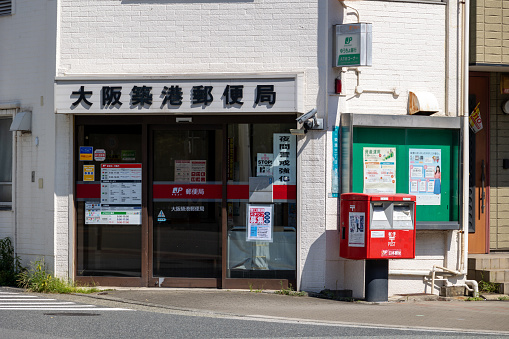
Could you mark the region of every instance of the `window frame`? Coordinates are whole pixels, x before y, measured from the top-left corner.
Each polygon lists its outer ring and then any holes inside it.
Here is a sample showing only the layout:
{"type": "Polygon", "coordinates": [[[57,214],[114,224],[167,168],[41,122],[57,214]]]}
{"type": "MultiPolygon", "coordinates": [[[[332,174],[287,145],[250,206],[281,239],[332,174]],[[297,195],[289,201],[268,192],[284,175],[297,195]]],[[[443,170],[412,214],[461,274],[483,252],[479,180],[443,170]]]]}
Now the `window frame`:
{"type": "MultiPolygon", "coordinates": [[[[0,210],[11,210],[13,203],[12,199],[13,195],[13,180],[14,172],[13,174],[14,162],[14,157],[13,159],[14,151],[14,136],[12,132],[8,131],[11,135],[11,154],[10,152],[11,158],[11,181],[0,181],[0,186],[10,186],[11,192],[11,201],[0,201],[0,210]]],[[[11,110],[0,110],[0,120],[9,120],[12,124],[14,113],[11,113],[11,110]]]]}

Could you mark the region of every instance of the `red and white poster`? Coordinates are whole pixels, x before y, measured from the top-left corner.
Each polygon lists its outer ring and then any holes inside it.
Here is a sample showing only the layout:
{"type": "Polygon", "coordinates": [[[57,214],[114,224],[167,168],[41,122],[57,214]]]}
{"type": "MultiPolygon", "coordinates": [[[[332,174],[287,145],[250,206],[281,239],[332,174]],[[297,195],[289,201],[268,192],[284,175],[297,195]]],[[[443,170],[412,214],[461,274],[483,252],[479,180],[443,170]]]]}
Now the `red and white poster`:
{"type": "Polygon", "coordinates": [[[206,183],[206,160],[175,160],[175,182],[206,183]]]}
{"type": "Polygon", "coordinates": [[[259,241],[272,242],[273,240],[272,236],[273,214],[273,205],[251,205],[247,204],[247,224],[246,241],[259,241]]]}

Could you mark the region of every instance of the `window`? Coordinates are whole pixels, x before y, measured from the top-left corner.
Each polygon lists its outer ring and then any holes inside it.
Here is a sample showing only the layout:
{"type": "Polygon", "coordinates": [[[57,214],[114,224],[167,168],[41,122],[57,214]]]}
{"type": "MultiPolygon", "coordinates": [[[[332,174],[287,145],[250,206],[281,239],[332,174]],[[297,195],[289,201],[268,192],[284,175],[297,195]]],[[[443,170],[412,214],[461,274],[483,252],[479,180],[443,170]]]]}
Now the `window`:
{"type": "Polygon", "coordinates": [[[12,204],[12,134],[9,130],[12,121],[12,117],[5,118],[0,116],[0,209],[5,208],[10,208],[12,204]]]}
{"type": "Polygon", "coordinates": [[[0,0],[0,16],[5,16],[14,14],[13,13],[13,7],[12,0],[0,0]]]}

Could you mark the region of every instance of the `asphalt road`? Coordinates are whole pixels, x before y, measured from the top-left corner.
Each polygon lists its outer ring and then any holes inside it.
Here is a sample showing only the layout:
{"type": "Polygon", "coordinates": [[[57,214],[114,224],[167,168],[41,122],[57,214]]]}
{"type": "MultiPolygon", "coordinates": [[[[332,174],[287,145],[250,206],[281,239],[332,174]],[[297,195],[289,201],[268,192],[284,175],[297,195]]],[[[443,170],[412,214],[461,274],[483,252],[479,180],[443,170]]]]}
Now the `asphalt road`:
{"type": "Polygon", "coordinates": [[[17,297],[7,294],[0,297],[0,338],[176,338],[301,338],[370,337],[434,338],[441,337],[453,338],[478,337],[509,338],[500,334],[495,334],[484,331],[443,331],[406,328],[397,328],[327,323],[269,317],[254,317],[242,315],[236,315],[207,311],[197,311],[162,308],[122,302],[68,295],[47,295],[22,293],[17,297]]]}

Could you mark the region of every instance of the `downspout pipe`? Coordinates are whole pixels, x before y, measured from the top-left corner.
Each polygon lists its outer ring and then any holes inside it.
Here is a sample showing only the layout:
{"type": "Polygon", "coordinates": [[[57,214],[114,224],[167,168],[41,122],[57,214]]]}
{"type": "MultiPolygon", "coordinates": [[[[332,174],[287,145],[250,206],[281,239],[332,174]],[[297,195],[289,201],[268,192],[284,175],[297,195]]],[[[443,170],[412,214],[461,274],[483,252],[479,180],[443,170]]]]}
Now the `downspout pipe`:
{"type": "Polygon", "coordinates": [[[463,26],[463,57],[462,64],[463,68],[462,81],[462,96],[463,108],[462,112],[463,126],[463,200],[462,243],[461,249],[462,253],[460,270],[462,274],[467,274],[468,250],[468,208],[469,206],[468,199],[469,158],[469,123],[468,119],[469,115],[469,32],[470,0],[459,0],[463,7],[463,26]]]}
{"type": "MultiPolygon", "coordinates": [[[[468,271],[467,265],[468,259],[468,199],[469,153],[469,123],[468,119],[470,114],[469,109],[469,36],[470,0],[459,0],[463,5],[463,75],[462,79],[463,89],[463,135],[464,140],[463,159],[463,188],[464,192],[463,197],[463,219],[462,248],[463,254],[462,258],[461,273],[466,276],[468,271]]],[[[474,280],[465,280],[466,286],[471,285],[474,292],[474,298],[479,296],[478,282],[474,280]]]]}

